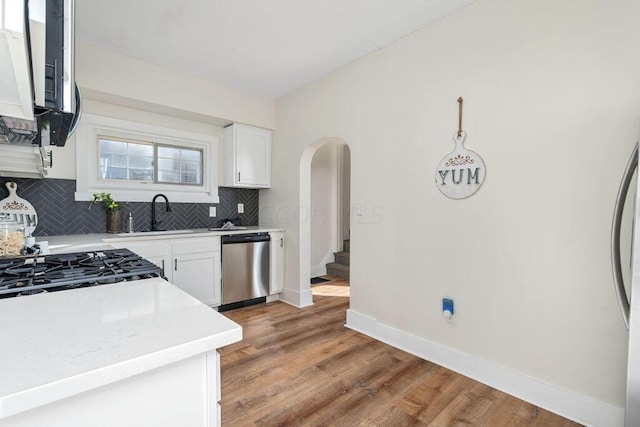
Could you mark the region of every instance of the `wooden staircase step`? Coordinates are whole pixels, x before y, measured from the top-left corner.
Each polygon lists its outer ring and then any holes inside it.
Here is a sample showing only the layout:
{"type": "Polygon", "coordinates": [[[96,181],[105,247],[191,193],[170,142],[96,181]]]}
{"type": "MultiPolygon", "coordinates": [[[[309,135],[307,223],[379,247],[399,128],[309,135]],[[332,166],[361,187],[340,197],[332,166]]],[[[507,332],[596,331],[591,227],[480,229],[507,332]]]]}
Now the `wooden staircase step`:
{"type": "Polygon", "coordinates": [[[329,275],[336,277],[347,279],[349,278],[349,265],[342,264],[334,262],[335,263],[328,263],[326,266],[328,276],[329,275]]]}
{"type": "Polygon", "coordinates": [[[350,252],[340,251],[342,252],[338,252],[334,253],[335,258],[335,262],[338,263],[348,265],[350,264],[350,252]]]}

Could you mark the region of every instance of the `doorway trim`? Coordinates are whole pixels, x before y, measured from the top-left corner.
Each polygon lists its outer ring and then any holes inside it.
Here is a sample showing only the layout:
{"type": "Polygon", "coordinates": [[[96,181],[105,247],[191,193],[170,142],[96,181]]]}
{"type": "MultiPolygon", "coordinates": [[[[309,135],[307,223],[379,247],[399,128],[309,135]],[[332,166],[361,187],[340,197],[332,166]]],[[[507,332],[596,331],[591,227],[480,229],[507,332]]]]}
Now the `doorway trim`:
{"type": "MultiPolygon", "coordinates": [[[[350,210],[350,206],[345,206],[344,199],[345,182],[346,178],[344,173],[345,159],[345,148],[350,151],[349,145],[345,143],[346,144],[340,144],[336,146],[337,150],[337,215],[338,213],[337,222],[337,246],[340,251],[344,250],[343,242],[347,237],[344,230],[345,226],[344,218],[345,214],[344,209],[350,210]]],[[[350,189],[350,181],[348,184],[350,189]]]]}
{"type": "Polygon", "coordinates": [[[300,305],[301,307],[313,305],[313,300],[310,287],[311,269],[310,261],[311,255],[311,169],[313,157],[317,150],[327,144],[336,142],[338,146],[347,145],[346,141],[338,137],[325,137],[314,142],[305,148],[301,156],[299,174],[300,172],[299,203],[299,261],[300,305]]]}

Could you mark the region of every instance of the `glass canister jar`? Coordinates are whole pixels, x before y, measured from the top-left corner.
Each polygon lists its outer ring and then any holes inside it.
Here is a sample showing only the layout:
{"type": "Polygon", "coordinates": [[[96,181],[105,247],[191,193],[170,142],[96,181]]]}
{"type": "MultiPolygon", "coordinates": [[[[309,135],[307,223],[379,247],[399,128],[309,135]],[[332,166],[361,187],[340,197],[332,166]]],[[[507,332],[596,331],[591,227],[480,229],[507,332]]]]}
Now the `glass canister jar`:
{"type": "Polygon", "coordinates": [[[24,245],[24,238],[25,236],[23,223],[11,221],[0,221],[0,256],[16,256],[21,255],[24,245]]]}

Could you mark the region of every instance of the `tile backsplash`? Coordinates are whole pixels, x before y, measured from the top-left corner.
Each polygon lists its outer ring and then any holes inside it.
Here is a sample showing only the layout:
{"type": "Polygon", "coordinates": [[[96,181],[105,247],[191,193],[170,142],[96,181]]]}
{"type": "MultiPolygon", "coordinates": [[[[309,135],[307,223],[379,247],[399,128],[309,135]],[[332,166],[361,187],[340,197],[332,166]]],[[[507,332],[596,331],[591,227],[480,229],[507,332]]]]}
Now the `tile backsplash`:
{"type": "MultiPolygon", "coordinates": [[[[38,214],[38,225],[33,235],[40,236],[97,233],[106,233],[106,212],[100,203],[89,208],[89,202],[83,201],[79,202],[74,200],[74,193],[76,189],[76,181],[63,179],[46,179],[0,178],[0,200],[9,195],[5,182],[13,181],[18,184],[17,195],[31,203],[38,214]]],[[[158,200],[156,209],[157,219],[161,221],[159,227],[166,230],[216,227],[223,218],[239,218],[241,225],[258,225],[259,211],[259,190],[219,187],[220,204],[195,203],[171,203],[171,212],[165,212],[163,199],[158,200]],[[209,206],[217,206],[217,216],[213,218],[209,217],[209,206]],[[237,203],[244,203],[244,214],[237,214],[237,203]]],[[[134,230],[139,231],[150,229],[151,219],[151,201],[147,202],[121,202],[124,223],[130,211],[134,217],[134,230]]]]}

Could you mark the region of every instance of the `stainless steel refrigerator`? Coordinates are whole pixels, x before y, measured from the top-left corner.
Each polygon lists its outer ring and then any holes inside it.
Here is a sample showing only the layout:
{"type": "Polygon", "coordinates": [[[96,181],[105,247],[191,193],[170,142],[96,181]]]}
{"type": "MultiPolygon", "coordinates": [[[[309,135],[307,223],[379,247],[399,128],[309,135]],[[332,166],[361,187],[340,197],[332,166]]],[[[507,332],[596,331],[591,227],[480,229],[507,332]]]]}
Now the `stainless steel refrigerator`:
{"type": "Polygon", "coordinates": [[[618,194],[615,207],[612,231],[612,259],[615,288],[624,322],[629,332],[626,403],[625,412],[625,427],[632,427],[640,426],[640,196],[640,182],[637,178],[638,158],[638,143],[635,148],[625,170],[618,194]],[[629,253],[625,255],[626,250],[630,245],[631,249],[629,253]]]}

